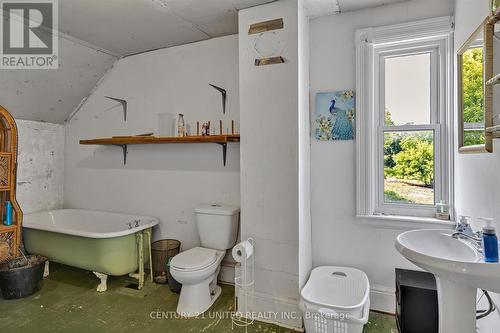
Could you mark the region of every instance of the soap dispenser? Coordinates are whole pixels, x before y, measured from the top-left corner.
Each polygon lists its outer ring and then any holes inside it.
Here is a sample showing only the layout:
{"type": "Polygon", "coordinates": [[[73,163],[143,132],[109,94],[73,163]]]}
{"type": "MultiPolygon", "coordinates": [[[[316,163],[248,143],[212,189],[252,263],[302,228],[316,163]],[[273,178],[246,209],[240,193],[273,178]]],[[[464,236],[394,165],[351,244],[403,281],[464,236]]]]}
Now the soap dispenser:
{"type": "Polygon", "coordinates": [[[483,253],[485,262],[495,263],[499,261],[498,245],[498,241],[495,228],[493,224],[493,219],[489,218],[480,218],[479,220],[484,221],[484,226],[482,230],[483,232],[483,253]]]}

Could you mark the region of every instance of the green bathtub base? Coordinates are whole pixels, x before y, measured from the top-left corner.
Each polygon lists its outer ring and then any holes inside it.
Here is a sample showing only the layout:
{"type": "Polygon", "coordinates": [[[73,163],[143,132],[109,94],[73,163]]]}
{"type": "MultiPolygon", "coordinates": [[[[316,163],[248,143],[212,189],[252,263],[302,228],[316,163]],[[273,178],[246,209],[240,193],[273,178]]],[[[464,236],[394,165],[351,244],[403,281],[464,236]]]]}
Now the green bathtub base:
{"type": "MultiPolygon", "coordinates": [[[[23,238],[25,246],[27,252],[33,254],[39,254],[44,256],[55,262],[87,270],[114,276],[120,276],[135,272],[139,269],[138,252],[138,248],[135,234],[115,238],[103,239],[97,239],[61,234],[39,230],[29,229],[23,229],[23,238]]],[[[148,250],[145,243],[144,253],[148,254],[148,250]]],[[[149,259],[146,254],[144,259],[149,259]]]]}

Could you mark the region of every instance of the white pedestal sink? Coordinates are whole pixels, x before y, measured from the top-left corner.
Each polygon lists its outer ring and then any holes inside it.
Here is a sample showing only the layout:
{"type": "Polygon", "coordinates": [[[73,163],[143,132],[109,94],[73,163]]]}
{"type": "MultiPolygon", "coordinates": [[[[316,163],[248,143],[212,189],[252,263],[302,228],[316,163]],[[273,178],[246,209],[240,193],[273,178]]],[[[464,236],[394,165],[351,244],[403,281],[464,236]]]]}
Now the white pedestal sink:
{"type": "Polygon", "coordinates": [[[478,288],[500,293],[500,263],[485,263],[481,256],[467,240],[456,239],[452,237],[454,230],[434,230],[417,230],[405,232],[398,236],[395,244],[396,248],[403,256],[416,265],[436,276],[439,306],[439,333],[476,333],[476,293],[478,288]]]}

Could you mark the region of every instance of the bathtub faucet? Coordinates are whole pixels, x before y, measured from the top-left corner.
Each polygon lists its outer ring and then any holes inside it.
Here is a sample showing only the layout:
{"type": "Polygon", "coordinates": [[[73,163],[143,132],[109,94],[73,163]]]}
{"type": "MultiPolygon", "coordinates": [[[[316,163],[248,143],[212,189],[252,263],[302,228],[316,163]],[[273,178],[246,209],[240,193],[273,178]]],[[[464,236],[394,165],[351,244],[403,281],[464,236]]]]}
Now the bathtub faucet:
{"type": "Polygon", "coordinates": [[[141,220],[135,220],[132,222],[128,222],[127,225],[129,229],[133,229],[135,227],[139,227],[140,225],[141,220]]]}

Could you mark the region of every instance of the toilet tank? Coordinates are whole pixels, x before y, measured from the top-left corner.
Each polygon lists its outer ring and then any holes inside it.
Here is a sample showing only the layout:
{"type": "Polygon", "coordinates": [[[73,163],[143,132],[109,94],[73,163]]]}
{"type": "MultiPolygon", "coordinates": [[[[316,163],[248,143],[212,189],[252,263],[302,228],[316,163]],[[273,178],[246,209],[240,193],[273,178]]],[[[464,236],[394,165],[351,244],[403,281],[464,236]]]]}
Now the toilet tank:
{"type": "Polygon", "coordinates": [[[237,239],[239,220],[239,216],[240,208],[235,206],[215,204],[210,204],[208,205],[201,205],[195,209],[198,230],[202,247],[220,250],[226,250],[232,248],[235,244],[237,239]]]}

